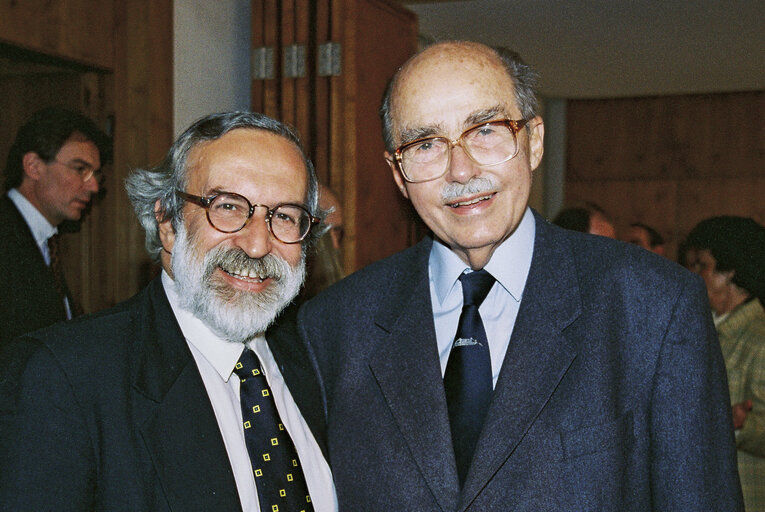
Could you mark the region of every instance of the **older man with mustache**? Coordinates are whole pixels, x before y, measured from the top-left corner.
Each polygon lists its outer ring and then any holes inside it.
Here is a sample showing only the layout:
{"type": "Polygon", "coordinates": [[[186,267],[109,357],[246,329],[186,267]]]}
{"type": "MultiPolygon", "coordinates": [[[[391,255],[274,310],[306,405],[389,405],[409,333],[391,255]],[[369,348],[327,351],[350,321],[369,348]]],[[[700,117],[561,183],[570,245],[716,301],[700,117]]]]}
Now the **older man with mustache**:
{"type": "Polygon", "coordinates": [[[282,312],[298,293],[305,274],[305,250],[318,234],[317,179],[295,133],[283,124],[256,113],[226,113],[203,117],[181,135],[159,167],[136,171],[127,179],[127,191],[146,233],[146,247],[162,267],[162,274],[134,298],[98,315],[18,339],[0,358],[0,408],[3,430],[0,447],[0,510],[263,511],[332,511],[337,509],[332,477],[323,454],[323,410],[315,376],[302,345],[282,312]]]}
{"type": "Polygon", "coordinates": [[[534,172],[542,160],[544,127],[535,99],[532,70],[514,54],[469,42],[441,42],[423,49],[396,73],[385,97],[382,112],[386,153],[395,183],[433,233],[414,247],[367,267],[309,301],[300,309],[299,324],[315,355],[327,402],[328,450],[341,510],[438,512],[445,511],[559,512],[736,511],[742,510],[724,365],[701,281],[668,261],[626,243],[557,228],[527,206],[534,172]]]}

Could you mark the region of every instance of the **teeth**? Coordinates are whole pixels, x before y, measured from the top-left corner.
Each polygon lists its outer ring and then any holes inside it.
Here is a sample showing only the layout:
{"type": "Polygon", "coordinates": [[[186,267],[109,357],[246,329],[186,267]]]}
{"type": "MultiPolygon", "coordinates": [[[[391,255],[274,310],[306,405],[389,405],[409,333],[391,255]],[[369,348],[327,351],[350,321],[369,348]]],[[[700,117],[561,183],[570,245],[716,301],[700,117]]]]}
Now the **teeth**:
{"type": "Polygon", "coordinates": [[[466,206],[478,203],[479,202],[490,198],[492,196],[490,195],[486,195],[488,196],[479,197],[469,201],[454,203],[450,205],[452,208],[456,208],[462,206],[466,206]]]}
{"type": "Polygon", "coordinates": [[[238,278],[256,280],[262,282],[266,277],[258,276],[256,272],[252,270],[236,269],[225,269],[221,268],[228,274],[238,278]]]}

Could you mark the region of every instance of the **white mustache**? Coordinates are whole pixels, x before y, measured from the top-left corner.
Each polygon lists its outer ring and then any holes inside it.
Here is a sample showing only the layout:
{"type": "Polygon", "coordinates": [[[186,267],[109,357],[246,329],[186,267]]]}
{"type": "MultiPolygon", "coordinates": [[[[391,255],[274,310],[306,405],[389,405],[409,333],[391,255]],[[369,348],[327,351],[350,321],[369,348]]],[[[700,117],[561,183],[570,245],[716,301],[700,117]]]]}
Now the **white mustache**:
{"type": "Polygon", "coordinates": [[[204,273],[205,279],[209,278],[217,267],[219,267],[227,271],[239,274],[254,276],[259,276],[262,278],[271,278],[277,281],[281,280],[289,269],[284,267],[289,265],[286,261],[271,254],[267,254],[261,258],[254,259],[249,257],[245,252],[240,249],[226,249],[218,247],[212,250],[205,256],[204,263],[204,273]]]}
{"type": "Polygon", "coordinates": [[[445,203],[450,203],[470,195],[485,193],[490,193],[496,191],[496,186],[494,182],[491,178],[484,176],[476,176],[464,184],[455,182],[447,183],[442,190],[442,201],[445,203]]]}

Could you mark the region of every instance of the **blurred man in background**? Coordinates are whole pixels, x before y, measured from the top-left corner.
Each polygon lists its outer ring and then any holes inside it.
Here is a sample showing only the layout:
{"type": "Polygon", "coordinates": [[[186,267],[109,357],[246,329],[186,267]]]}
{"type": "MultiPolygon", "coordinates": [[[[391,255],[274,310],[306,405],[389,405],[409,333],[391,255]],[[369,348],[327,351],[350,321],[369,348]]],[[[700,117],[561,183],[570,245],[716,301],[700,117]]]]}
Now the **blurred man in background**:
{"type": "Polygon", "coordinates": [[[59,226],[63,221],[78,221],[98,190],[102,166],[109,162],[111,153],[110,140],[91,120],[76,112],[58,108],[47,108],[32,115],[19,130],[9,152],[4,173],[7,193],[0,198],[0,323],[0,344],[19,335],[73,317],[74,303],[61,271],[58,234],[59,226]]]}

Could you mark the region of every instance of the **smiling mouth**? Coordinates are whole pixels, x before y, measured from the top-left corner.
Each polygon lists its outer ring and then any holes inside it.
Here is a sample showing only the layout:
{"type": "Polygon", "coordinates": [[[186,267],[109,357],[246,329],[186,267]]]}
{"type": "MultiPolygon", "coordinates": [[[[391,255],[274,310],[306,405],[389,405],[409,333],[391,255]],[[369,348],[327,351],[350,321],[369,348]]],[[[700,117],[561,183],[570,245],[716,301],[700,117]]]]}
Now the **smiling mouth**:
{"type": "Polygon", "coordinates": [[[271,276],[264,276],[258,275],[255,271],[244,269],[226,269],[219,266],[220,270],[233,277],[240,280],[253,283],[260,283],[269,278],[271,276]]]}
{"type": "Polygon", "coordinates": [[[461,201],[453,203],[449,203],[448,206],[452,208],[456,208],[466,206],[471,206],[490,199],[494,196],[495,192],[487,195],[483,196],[476,197],[472,199],[464,201],[461,201]]]}

